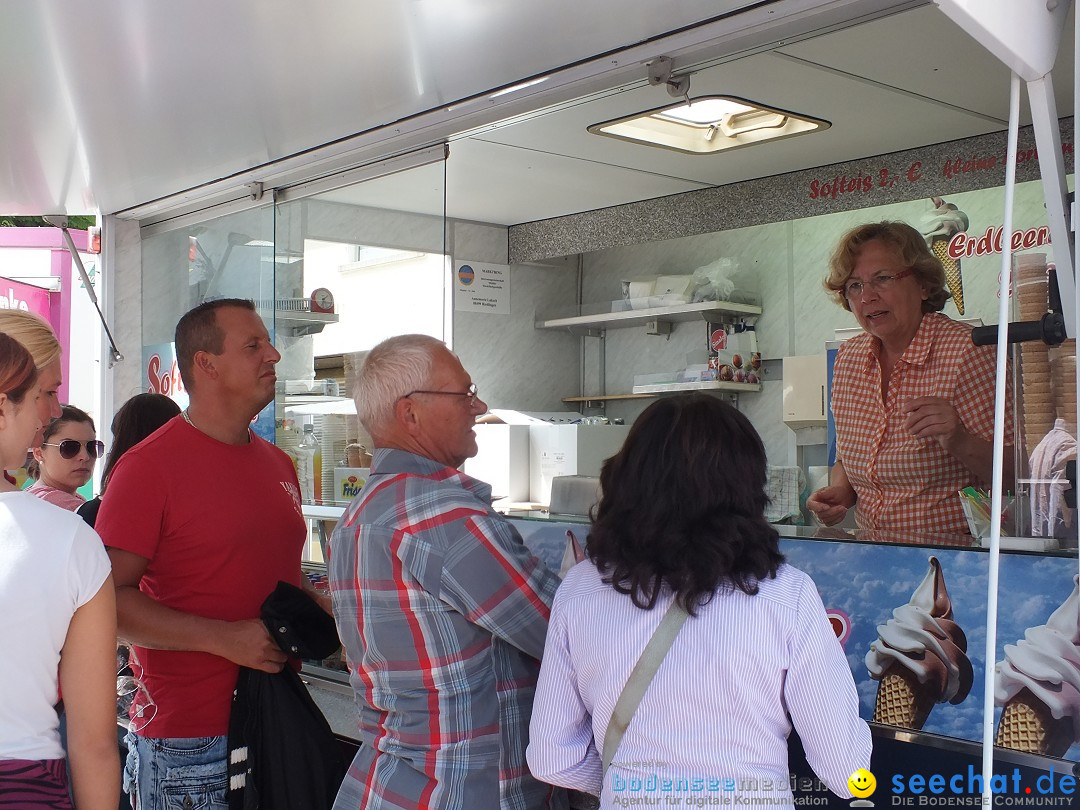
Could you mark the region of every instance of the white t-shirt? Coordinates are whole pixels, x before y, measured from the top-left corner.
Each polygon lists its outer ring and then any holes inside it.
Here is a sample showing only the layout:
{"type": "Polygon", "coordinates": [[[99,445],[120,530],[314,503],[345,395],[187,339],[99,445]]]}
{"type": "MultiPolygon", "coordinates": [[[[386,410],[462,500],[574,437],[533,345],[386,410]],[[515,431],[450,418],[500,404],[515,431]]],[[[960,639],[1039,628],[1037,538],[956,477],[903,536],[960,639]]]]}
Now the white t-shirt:
{"type": "Polygon", "coordinates": [[[0,758],[37,760],[62,758],[64,753],[59,741],[57,712],[59,659],[72,615],[98,592],[112,569],[100,537],[77,515],[24,492],[0,493],[0,647],[0,758]]]}

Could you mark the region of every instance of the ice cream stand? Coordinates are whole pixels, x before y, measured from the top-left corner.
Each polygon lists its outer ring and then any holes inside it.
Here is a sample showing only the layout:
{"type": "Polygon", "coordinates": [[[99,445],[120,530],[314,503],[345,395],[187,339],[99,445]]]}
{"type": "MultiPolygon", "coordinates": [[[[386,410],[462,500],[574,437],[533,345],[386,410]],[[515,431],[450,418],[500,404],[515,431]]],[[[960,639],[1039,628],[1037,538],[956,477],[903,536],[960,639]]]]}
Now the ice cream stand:
{"type": "MultiPolygon", "coordinates": [[[[1023,768],[1020,786],[1039,791],[1038,778],[1056,768],[1055,795],[1068,795],[1059,782],[1065,768],[1071,773],[1080,757],[1076,742],[1080,732],[1075,726],[1068,747],[1060,748],[1067,732],[1059,727],[1061,700],[1052,707],[1055,678],[1066,682],[1070,673],[1069,643],[1075,654],[1076,551],[1058,549],[1047,553],[1003,548],[1000,526],[995,525],[987,548],[972,548],[970,538],[858,537],[795,527],[782,527],[782,549],[792,563],[806,570],[817,582],[856,679],[863,716],[875,724],[880,787],[873,800],[879,807],[893,799],[893,804],[918,803],[913,779],[919,777],[963,775],[964,797],[979,792],[968,779],[968,766],[985,773],[1023,768]],[[1011,736],[1013,723],[1001,719],[1010,702],[1015,713],[1023,704],[1042,730],[1035,733],[1035,746],[1051,744],[1041,753],[1026,753],[1013,748],[993,747],[999,739],[1010,744],[1019,737],[1001,736],[1003,724],[1011,736]],[[1001,666],[1007,678],[1007,696],[995,701],[996,668],[1001,666]],[[903,791],[893,792],[892,777],[901,775],[903,791]],[[913,680],[901,670],[912,671],[920,668],[925,677],[913,680]],[[1027,698],[1028,693],[1042,700],[1042,709],[1027,698]],[[1066,625],[1072,616],[1074,634],[1069,638],[1066,625]],[[984,768],[978,768],[978,757],[984,757],[984,768]]],[[[133,346],[158,345],[159,340],[139,341],[145,334],[144,323],[155,321],[146,302],[169,297],[153,285],[165,277],[139,276],[165,254],[156,248],[178,232],[178,248],[187,251],[187,237],[170,218],[201,225],[202,207],[221,202],[238,217],[256,209],[248,203],[273,196],[310,170],[310,163],[322,161],[328,171],[361,159],[346,150],[353,149],[366,160],[406,150],[421,141],[420,121],[404,114],[400,115],[395,137],[373,127],[371,138],[355,144],[344,140],[332,148],[307,154],[299,151],[317,143],[292,140],[288,165],[279,166],[277,175],[249,161],[240,169],[224,162],[212,172],[194,167],[175,174],[170,188],[150,190],[145,184],[119,203],[103,204],[109,216],[106,241],[117,257],[110,283],[118,285],[115,307],[123,306],[124,317],[118,325],[131,358],[139,355],[133,346]],[[166,196],[186,184],[191,187],[184,201],[166,196]],[[140,251],[148,258],[131,258],[140,251]]],[[[1046,15],[1056,24],[1064,17],[1059,7],[1048,10],[1042,1],[999,0],[994,3],[940,1],[939,5],[971,32],[979,31],[980,15],[998,16],[1007,38],[1023,34],[1031,20],[1046,15]],[[1013,10],[1024,20],[1008,19],[1013,10]]],[[[1040,155],[1049,162],[1062,151],[1055,141],[1057,114],[1048,108],[1053,96],[1037,83],[1048,69],[1045,64],[1005,61],[1035,87],[1040,155]]],[[[556,554],[569,530],[585,533],[581,522],[547,516],[514,515],[524,537],[542,555],[556,554]]],[[[1043,172],[1051,192],[1047,195],[1053,246],[1070,244],[1064,205],[1064,170],[1048,164],[1043,172]]],[[[480,91],[503,80],[485,77],[474,98],[463,107],[446,106],[438,122],[496,102],[480,91]]],[[[114,370],[112,381],[118,395],[134,389],[144,367],[134,362],[114,370]]],[[[840,6],[849,6],[851,16],[870,4],[838,2],[790,3],[782,5],[837,9],[837,14],[821,21],[821,28],[843,24],[840,6]]],[[[274,236],[272,217],[266,217],[266,233],[221,224],[219,236],[224,244],[234,235],[274,236]]],[[[342,706],[326,709],[347,736],[355,714],[346,694],[342,706]]],[[[540,334],[527,322],[524,332],[537,369],[551,357],[531,350],[552,333],[540,334]]],[[[309,669],[313,684],[322,676],[347,691],[338,660],[338,669],[313,665],[309,669]]],[[[519,387],[524,387],[509,363],[495,371],[470,362],[470,370],[513,381],[519,387]]],[[[774,21],[772,31],[744,47],[761,47],[786,34],[774,21]]],[[[1038,54],[1054,54],[1056,38],[1050,31],[1041,41],[1034,37],[1038,54]]],[[[631,54],[612,59],[607,69],[624,69],[638,57],[631,54]]],[[[783,4],[756,3],[754,13],[771,14],[783,4]]],[[[278,248],[264,249],[268,261],[292,258],[278,248]]],[[[257,240],[248,238],[233,254],[234,260],[242,249],[254,255],[257,240]]],[[[996,29],[987,35],[987,42],[1000,49],[1003,35],[996,29]]],[[[463,138],[452,144],[459,156],[467,155],[468,140],[463,138]]],[[[737,19],[714,21],[729,36],[737,19]]],[[[940,222],[943,227],[949,219],[948,198],[941,203],[940,222]]],[[[171,380],[159,355],[157,379],[171,380]]],[[[555,83],[555,76],[529,90],[538,93],[555,83]]],[[[123,173],[103,171],[96,165],[97,177],[124,177],[123,173]]],[[[585,50],[555,57],[569,64],[585,50]]],[[[770,67],[794,64],[790,55],[779,58],[770,67]]],[[[143,113],[149,125],[168,116],[143,113]]],[[[496,52],[494,47],[477,48],[476,58],[496,52]]],[[[655,57],[651,46],[642,46],[642,59],[655,57]]],[[[174,88],[160,95],[172,101],[180,95],[174,88]]],[[[339,134],[360,131],[351,120],[339,134]]],[[[474,67],[467,72],[470,79],[487,74],[474,67]]],[[[634,232],[644,229],[650,222],[632,222],[634,232]]],[[[815,790],[796,791],[808,798],[818,799],[815,790]]],[[[328,140],[330,129],[326,124],[318,136],[328,140]]],[[[1055,250],[1053,258],[1061,267],[1067,264],[1055,250]]],[[[1076,305],[1062,316],[1071,323],[1076,305]]],[[[132,172],[132,177],[149,178],[150,172],[132,172]]],[[[290,116],[296,120],[316,120],[317,116],[290,116]]],[[[155,319],[171,327],[172,319],[162,316],[155,319]]],[[[230,44],[239,48],[245,39],[239,36],[230,44]]],[[[508,87],[517,73],[503,75],[508,87]]],[[[460,350],[470,351],[468,340],[461,340],[460,350]]],[[[252,161],[277,159],[277,152],[252,161]]],[[[1007,214],[1001,231],[1012,229],[1007,214]]],[[[803,200],[801,214],[814,210],[803,200]]],[[[325,82],[341,72],[326,71],[325,82]]],[[[283,193],[283,209],[289,205],[289,194],[283,193]]],[[[938,247],[947,247],[945,229],[938,247]]],[[[513,53],[514,71],[522,61],[513,53]]],[[[517,359],[521,353],[508,350],[507,355],[517,359]]],[[[681,218],[665,219],[674,227],[681,218]]],[[[567,98],[584,90],[565,91],[567,98]]],[[[520,185],[536,190],[531,180],[520,185]]],[[[509,109],[523,110],[531,101],[509,109]]],[[[371,92],[383,86],[371,81],[371,92]]],[[[1079,707],[1071,705],[1074,722],[1079,707]]],[[[403,91],[397,99],[413,98],[403,91]]],[[[1003,274],[1007,289],[1009,266],[1003,274]]],[[[283,128],[285,122],[273,121],[275,127],[283,128]]],[[[227,210],[217,215],[227,222],[227,210]]],[[[674,18],[675,8],[663,12],[674,18]]],[[[176,168],[161,167],[165,175],[176,168]]],[[[277,88],[285,99],[286,87],[277,88]]],[[[525,296],[514,299],[515,308],[525,296]]],[[[503,228],[501,244],[508,238],[503,228]]],[[[881,150],[900,148],[893,144],[881,150]]],[[[328,183],[326,193],[335,193],[328,183]]],[[[317,507],[332,513],[332,507],[317,507]]]]}

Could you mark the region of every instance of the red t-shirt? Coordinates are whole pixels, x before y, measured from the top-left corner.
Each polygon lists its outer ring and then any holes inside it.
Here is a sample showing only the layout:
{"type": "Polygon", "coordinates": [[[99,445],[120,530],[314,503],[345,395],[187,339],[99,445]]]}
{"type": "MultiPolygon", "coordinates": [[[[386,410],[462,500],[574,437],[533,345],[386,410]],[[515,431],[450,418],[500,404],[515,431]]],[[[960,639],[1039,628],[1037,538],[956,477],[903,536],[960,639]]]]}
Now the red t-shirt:
{"type": "MultiPolygon", "coordinates": [[[[299,586],[301,552],[307,535],[296,474],[290,459],[273,445],[253,435],[249,445],[228,445],[206,436],[178,416],[123,456],[114,469],[95,526],[107,546],[143,556],[150,561],[139,588],[160,603],[183,612],[209,618],[233,621],[258,617],[261,604],[280,580],[299,586]]],[[[157,650],[136,647],[145,686],[158,709],[155,717],[139,734],[151,738],[218,736],[226,734],[238,667],[226,659],[206,653],[157,650]]]]}

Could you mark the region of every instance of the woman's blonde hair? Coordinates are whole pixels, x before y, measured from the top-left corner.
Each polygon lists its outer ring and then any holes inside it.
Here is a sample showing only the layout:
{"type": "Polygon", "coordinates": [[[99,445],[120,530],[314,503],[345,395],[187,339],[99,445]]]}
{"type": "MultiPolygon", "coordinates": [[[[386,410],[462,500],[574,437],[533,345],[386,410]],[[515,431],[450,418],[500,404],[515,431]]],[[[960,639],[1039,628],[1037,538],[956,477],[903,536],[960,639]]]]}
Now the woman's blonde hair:
{"type": "Polygon", "coordinates": [[[38,315],[20,310],[2,309],[0,313],[0,331],[15,339],[30,352],[36,366],[39,371],[61,358],[61,346],[49,324],[38,315]]]}
{"type": "Polygon", "coordinates": [[[878,241],[891,251],[901,264],[913,271],[915,277],[928,295],[921,306],[924,313],[942,310],[950,295],[946,285],[945,271],[939,259],[930,251],[923,236],[909,224],[893,221],[860,225],[851,229],[842,236],[830,259],[830,271],[823,285],[838,304],[850,312],[851,308],[844,293],[845,285],[852,274],[859,255],[866,244],[872,241],[878,241]]]}

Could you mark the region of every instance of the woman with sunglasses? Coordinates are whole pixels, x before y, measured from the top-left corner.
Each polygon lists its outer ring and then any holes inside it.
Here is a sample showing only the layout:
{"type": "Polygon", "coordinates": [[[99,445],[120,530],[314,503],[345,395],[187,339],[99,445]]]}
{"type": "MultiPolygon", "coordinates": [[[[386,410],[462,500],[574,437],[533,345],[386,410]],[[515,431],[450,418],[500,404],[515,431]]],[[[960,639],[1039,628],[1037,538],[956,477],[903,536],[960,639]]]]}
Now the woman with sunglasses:
{"type": "MultiPolygon", "coordinates": [[[[0,657],[0,805],[24,808],[72,808],[55,706],[61,686],[68,720],[68,754],[74,803],[81,810],[114,810],[118,805],[120,788],[119,761],[115,744],[115,598],[108,557],[99,537],[77,517],[18,490],[11,482],[0,478],[0,644],[8,653],[0,657]]],[[[38,372],[31,354],[12,338],[0,332],[0,468],[18,468],[40,427],[38,372]]]]}
{"type": "MultiPolygon", "coordinates": [[[[833,374],[831,404],[836,427],[836,459],[828,484],[807,499],[807,508],[825,525],[837,524],[853,506],[858,529],[967,535],[968,529],[957,492],[968,485],[989,485],[992,472],[996,354],[993,347],[974,347],[970,327],[940,313],[950,296],[943,266],[916,229],[900,221],[861,225],[846,233],[833,253],[825,286],[838,305],[853,313],[865,333],[846,341],[837,354],[833,374]]],[[[1013,452],[1006,446],[1004,481],[1010,487],[1013,452]]],[[[1011,417],[1007,414],[1005,437],[1012,437],[1011,417]]]]}
{"type": "Polygon", "coordinates": [[[39,480],[28,489],[31,494],[71,511],[78,509],[86,500],[76,491],[92,478],[95,462],[103,453],[103,444],[96,438],[96,429],[92,418],[82,410],[70,405],[64,405],[60,416],[52,420],[44,430],[42,444],[33,448],[34,462],[31,466],[30,474],[39,480]]]}

